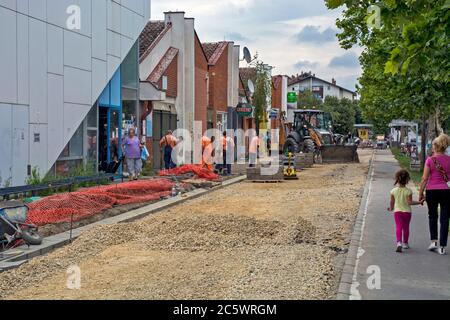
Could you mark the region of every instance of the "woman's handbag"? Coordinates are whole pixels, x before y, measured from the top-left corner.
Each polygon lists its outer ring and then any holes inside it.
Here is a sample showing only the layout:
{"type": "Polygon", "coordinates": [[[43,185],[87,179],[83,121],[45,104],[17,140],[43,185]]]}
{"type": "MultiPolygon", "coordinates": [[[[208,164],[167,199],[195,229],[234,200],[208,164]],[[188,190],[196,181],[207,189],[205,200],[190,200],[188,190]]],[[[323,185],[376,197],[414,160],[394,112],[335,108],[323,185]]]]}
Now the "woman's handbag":
{"type": "Polygon", "coordinates": [[[446,182],[448,187],[450,188],[450,180],[446,172],[440,163],[437,159],[436,157],[432,157],[432,159],[436,168],[439,172],[443,178],[445,182],[446,182]]]}
{"type": "Polygon", "coordinates": [[[144,146],[141,150],[141,158],[143,161],[147,161],[150,155],[146,147],[144,146]]]}

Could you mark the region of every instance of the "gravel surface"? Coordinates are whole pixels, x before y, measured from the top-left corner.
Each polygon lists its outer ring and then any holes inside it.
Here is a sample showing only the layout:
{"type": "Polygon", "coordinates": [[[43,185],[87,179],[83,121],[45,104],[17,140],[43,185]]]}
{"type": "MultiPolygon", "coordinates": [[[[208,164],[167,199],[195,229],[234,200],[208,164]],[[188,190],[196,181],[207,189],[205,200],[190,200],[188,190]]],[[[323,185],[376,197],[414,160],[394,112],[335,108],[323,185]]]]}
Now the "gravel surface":
{"type": "Polygon", "coordinates": [[[369,151],[364,151],[361,155],[362,164],[342,164],[318,166],[302,172],[298,181],[290,181],[278,184],[241,183],[215,192],[136,222],[125,224],[99,227],[86,232],[72,244],[56,251],[47,256],[35,259],[17,269],[0,274],[0,298],[28,299],[334,299],[340,276],[341,262],[348,248],[348,240],[359,205],[368,167],[369,151]],[[67,268],[72,265],[78,265],[81,269],[81,290],[66,289],[67,268]]]}

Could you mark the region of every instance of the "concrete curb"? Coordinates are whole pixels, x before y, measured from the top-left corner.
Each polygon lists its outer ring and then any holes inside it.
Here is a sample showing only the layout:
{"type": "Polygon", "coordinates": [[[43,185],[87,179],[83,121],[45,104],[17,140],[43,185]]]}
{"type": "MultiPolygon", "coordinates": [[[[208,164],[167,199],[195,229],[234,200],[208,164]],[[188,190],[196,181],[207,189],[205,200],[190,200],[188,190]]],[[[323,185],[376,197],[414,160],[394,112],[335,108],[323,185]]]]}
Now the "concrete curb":
{"type": "MultiPolygon", "coordinates": [[[[246,180],[247,176],[241,176],[225,181],[219,186],[209,189],[197,189],[184,195],[168,199],[134,210],[81,227],[72,231],[72,240],[76,239],[84,232],[94,227],[99,226],[131,222],[138,220],[150,215],[183,203],[189,200],[192,200],[240,182],[246,180]]],[[[40,246],[35,246],[31,247],[23,246],[16,249],[20,254],[11,257],[0,262],[0,272],[16,268],[28,260],[40,256],[45,255],[56,249],[64,246],[70,243],[70,232],[68,231],[45,238],[43,242],[40,246]]]]}
{"type": "Polygon", "coordinates": [[[350,244],[340,281],[338,292],[336,296],[336,300],[350,300],[351,295],[351,291],[357,258],[358,258],[358,252],[361,244],[363,229],[365,210],[367,204],[372,175],[374,168],[375,150],[369,164],[369,169],[366,182],[363,191],[358,214],[353,226],[353,231],[348,240],[349,240],[350,244]]]}

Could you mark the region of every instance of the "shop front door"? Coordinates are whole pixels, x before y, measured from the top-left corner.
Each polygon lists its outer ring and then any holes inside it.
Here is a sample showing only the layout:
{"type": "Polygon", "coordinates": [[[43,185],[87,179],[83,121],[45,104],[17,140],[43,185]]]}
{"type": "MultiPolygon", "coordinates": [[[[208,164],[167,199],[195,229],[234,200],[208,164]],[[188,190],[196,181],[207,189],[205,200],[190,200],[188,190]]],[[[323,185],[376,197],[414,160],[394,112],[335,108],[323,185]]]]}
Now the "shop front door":
{"type": "Polygon", "coordinates": [[[119,108],[105,107],[99,107],[99,139],[98,143],[99,149],[99,162],[100,166],[99,171],[105,171],[110,163],[119,160],[121,156],[121,146],[120,148],[121,140],[121,112],[119,108]]]}
{"type": "Polygon", "coordinates": [[[164,159],[159,144],[161,140],[169,130],[175,131],[177,128],[177,115],[166,111],[154,110],[153,113],[153,161],[155,170],[161,170],[164,166],[164,159]]]}

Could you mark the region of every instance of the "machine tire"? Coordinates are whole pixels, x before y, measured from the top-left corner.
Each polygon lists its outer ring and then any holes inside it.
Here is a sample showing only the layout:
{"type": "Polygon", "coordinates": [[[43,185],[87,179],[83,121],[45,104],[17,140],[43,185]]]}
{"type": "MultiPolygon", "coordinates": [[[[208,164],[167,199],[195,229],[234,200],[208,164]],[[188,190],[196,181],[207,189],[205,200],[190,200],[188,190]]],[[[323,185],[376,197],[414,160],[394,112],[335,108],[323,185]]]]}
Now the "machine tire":
{"type": "Polygon", "coordinates": [[[316,148],[315,144],[312,139],[305,139],[303,143],[303,152],[306,153],[316,153],[316,148]]]}
{"type": "Polygon", "coordinates": [[[31,245],[38,245],[42,244],[43,239],[42,238],[36,231],[32,230],[28,229],[30,230],[22,230],[21,237],[25,242],[26,244],[31,245]]]}
{"type": "Polygon", "coordinates": [[[299,144],[293,139],[292,138],[288,138],[285,143],[284,146],[284,154],[292,153],[294,154],[299,152],[300,150],[299,144]]]}

